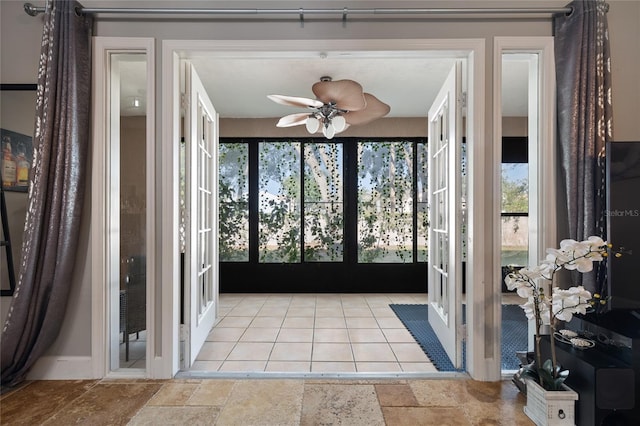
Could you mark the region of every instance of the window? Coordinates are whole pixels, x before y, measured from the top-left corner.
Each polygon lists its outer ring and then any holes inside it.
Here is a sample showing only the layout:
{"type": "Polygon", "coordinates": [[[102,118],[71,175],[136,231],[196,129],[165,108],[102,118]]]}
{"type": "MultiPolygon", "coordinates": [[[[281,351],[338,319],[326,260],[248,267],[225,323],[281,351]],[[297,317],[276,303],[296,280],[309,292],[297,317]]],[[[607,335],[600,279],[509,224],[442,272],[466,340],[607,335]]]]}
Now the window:
{"type": "Polygon", "coordinates": [[[502,226],[501,265],[528,266],[529,226],[528,212],[529,208],[529,185],[528,178],[529,168],[527,156],[527,137],[504,137],[503,142],[503,157],[501,177],[502,192],[501,207],[502,226]]]}
{"type": "Polygon", "coordinates": [[[220,138],[220,242],[221,284],[224,291],[264,291],[264,287],[257,288],[249,273],[262,278],[262,287],[289,281],[292,287],[310,289],[315,280],[325,292],[330,284],[348,281],[364,287],[360,291],[374,291],[366,281],[403,279],[417,287],[404,291],[425,291],[427,274],[422,270],[427,258],[427,197],[426,140],[422,138],[401,139],[353,138],[266,139],[260,138],[244,139],[220,138]],[[381,272],[371,265],[394,266],[381,272]]]}
{"type": "Polygon", "coordinates": [[[219,145],[219,217],[224,220],[219,220],[219,230],[221,237],[219,243],[219,255],[221,260],[230,261],[249,261],[249,231],[248,200],[249,196],[248,181],[248,145],[240,143],[225,143],[219,145]]]}
{"type": "Polygon", "coordinates": [[[357,237],[358,263],[406,263],[415,261],[426,262],[427,191],[426,144],[422,141],[361,140],[341,142],[291,141],[220,141],[220,244],[222,261],[249,261],[250,195],[248,183],[252,174],[257,174],[258,224],[258,261],[263,263],[296,262],[339,262],[344,260],[345,215],[357,215],[357,228],[352,231],[357,237]],[[344,212],[345,167],[358,170],[356,182],[357,210],[344,212]],[[344,143],[357,144],[357,157],[352,160],[352,164],[345,164],[344,143]],[[258,161],[253,173],[249,166],[249,154],[252,144],[257,146],[258,161]]]}

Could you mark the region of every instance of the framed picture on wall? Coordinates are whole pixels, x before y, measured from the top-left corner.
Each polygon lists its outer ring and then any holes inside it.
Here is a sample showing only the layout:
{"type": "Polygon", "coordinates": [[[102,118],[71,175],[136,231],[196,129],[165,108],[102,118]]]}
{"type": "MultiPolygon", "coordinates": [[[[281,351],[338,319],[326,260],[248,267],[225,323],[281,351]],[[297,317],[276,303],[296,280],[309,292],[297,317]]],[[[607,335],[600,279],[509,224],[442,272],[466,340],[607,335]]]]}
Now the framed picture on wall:
{"type": "Polygon", "coordinates": [[[33,161],[33,142],[32,138],[34,125],[36,85],[10,84],[1,84],[0,89],[0,141],[2,150],[0,160],[0,174],[3,190],[10,191],[27,192],[33,161]]]}
{"type": "Polygon", "coordinates": [[[35,117],[36,84],[0,84],[0,149],[0,163],[1,211],[2,227],[0,237],[0,296],[11,296],[15,290],[18,273],[19,257],[22,245],[28,198],[27,192],[32,172],[33,156],[33,143],[32,136],[34,131],[35,117]]]}
{"type": "Polygon", "coordinates": [[[29,184],[29,179],[33,162],[33,146],[32,137],[3,128],[0,128],[0,139],[2,142],[2,166],[0,169],[0,174],[2,178],[2,183],[4,191],[14,191],[27,192],[29,184]]]}

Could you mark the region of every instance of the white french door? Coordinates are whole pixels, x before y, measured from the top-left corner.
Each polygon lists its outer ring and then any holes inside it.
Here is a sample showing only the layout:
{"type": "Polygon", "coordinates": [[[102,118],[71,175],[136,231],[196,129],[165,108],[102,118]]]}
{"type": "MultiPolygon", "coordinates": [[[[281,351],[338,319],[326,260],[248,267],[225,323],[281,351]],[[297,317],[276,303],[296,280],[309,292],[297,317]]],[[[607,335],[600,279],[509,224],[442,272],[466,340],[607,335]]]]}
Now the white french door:
{"type": "Polygon", "coordinates": [[[452,69],[428,112],[429,126],[428,137],[429,203],[429,246],[428,269],[428,320],[455,368],[462,368],[462,340],[459,331],[462,325],[461,256],[462,241],[461,236],[462,199],[461,188],[461,154],[462,150],[461,119],[461,65],[459,60],[452,69]]]}
{"type": "Polygon", "coordinates": [[[218,181],[217,153],[218,149],[218,116],[197,74],[189,62],[185,62],[185,85],[188,102],[185,115],[186,191],[186,228],[185,277],[185,328],[188,332],[184,360],[186,369],[191,367],[213,325],[216,318],[219,287],[218,258],[218,233],[217,229],[218,181]]]}

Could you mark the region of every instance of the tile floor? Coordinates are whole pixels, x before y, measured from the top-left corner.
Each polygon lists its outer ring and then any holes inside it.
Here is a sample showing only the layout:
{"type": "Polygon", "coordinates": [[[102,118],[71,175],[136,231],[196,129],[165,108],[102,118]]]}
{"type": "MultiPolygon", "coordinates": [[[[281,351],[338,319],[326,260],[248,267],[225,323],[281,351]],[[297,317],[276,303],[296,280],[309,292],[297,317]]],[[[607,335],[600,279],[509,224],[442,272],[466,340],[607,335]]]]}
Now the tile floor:
{"type": "Polygon", "coordinates": [[[365,380],[335,379],[202,379],[138,380],[128,379],[37,381],[24,383],[17,389],[0,395],[0,425],[51,426],[84,425],[99,426],[106,425],[198,426],[202,425],[231,426],[337,425],[354,426],[417,426],[426,425],[469,426],[486,425],[529,426],[533,424],[523,412],[526,399],[510,381],[482,382],[461,378],[457,379],[365,380]]]}
{"type": "MultiPolygon", "coordinates": [[[[0,425],[163,425],[205,425],[272,426],[289,425],[408,426],[431,425],[533,425],[523,411],[525,399],[510,379],[494,382],[477,382],[460,372],[454,377],[428,374],[436,371],[387,305],[391,303],[426,303],[426,294],[321,294],[223,294],[220,298],[219,320],[212,330],[192,369],[185,376],[167,380],[138,379],[68,380],[26,382],[0,396],[0,425]],[[377,372],[397,372],[397,377],[377,372]]],[[[144,364],[145,334],[141,332],[139,341],[132,340],[130,366],[144,364]]]]}
{"type": "Polygon", "coordinates": [[[437,370],[388,305],[394,303],[423,304],[427,302],[427,294],[221,294],[219,301],[219,319],[207,338],[190,371],[222,372],[337,373],[357,373],[436,372],[437,370]]]}
{"type": "MultiPolygon", "coordinates": [[[[191,369],[178,374],[184,377],[202,377],[213,374],[217,376],[247,373],[284,373],[300,375],[368,373],[406,375],[412,373],[423,375],[438,372],[390,308],[390,303],[427,304],[427,294],[220,294],[218,319],[191,369]]],[[[146,331],[142,331],[138,337],[131,335],[129,360],[125,361],[124,344],[121,345],[120,365],[125,368],[145,368],[146,331]]],[[[522,299],[512,294],[503,294],[503,303],[520,303],[522,299]]]]}

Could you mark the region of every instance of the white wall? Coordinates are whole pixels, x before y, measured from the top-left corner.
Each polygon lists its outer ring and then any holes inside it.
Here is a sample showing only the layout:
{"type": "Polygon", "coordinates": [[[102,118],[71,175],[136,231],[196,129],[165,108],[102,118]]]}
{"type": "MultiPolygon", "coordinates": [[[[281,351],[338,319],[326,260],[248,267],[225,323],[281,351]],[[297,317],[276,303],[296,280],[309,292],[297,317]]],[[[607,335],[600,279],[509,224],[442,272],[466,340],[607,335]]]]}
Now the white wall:
{"type": "MultiPolygon", "coordinates": [[[[486,38],[487,93],[492,93],[493,36],[549,36],[553,32],[550,19],[480,21],[475,19],[458,22],[435,18],[424,21],[363,20],[355,17],[344,24],[339,18],[323,19],[308,17],[303,26],[295,17],[275,22],[266,22],[265,18],[258,17],[249,22],[216,20],[199,18],[191,22],[171,22],[167,18],[147,19],[139,21],[109,19],[96,21],[94,35],[107,36],[140,36],[157,38],[158,64],[161,60],[161,39],[242,39],[249,40],[272,39],[375,39],[385,38],[408,39],[433,38],[486,38]]],[[[640,107],[640,81],[637,77],[640,69],[640,1],[610,0],[609,23],[612,52],[614,119],[616,140],[640,140],[640,121],[636,118],[640,107]]],[[[5,83],[35,83],[43,17],[30,17],[23,10],[24,1],[2,0],[0,4],[0,82],[5,83]]],[[[90,303],[91,299],[89,230],[88,216],[85,215],[70,303],[60,336],[49,352],[52,356],[90,356],[91,326],[90,303]]],[[[301,2],[285,1],[278,2],[237,0],[233,2],[180,2],[180,6],[212,7],[297,8],[301,2]]],[[[444,2],[394,2],[393,7],[478,7],[478,2],[450,1],[444,2]]],[[[313,3],[314,8],[331,8],[347,6],[351,8],[389,7],[389,2],[347,1],[338,3],[326,1],[313,3]]],[[[533,6],[550,5],[563,8],[568,1],[541,1],[482,2],[482,7],[499,6],[533,6]]],[[[86,6],[125,6],[124,1],[81,1],[86,6]]],[[[168,2],[147,1],[143,2],[126,2],[126,7],[159,5],[167,8],[168,2]]],[[[487,112],[485,127],[487,141],[492,139],[492,116],[487,112]]],[[[488,112],[492,109],[492,100],[488,96],[485,102],[488,112]]],[[[85,212],[89,210],[90,194],[88,194],[85,212]]],[[[41,7],[44,2],[32,2],[41,7]]]]}

